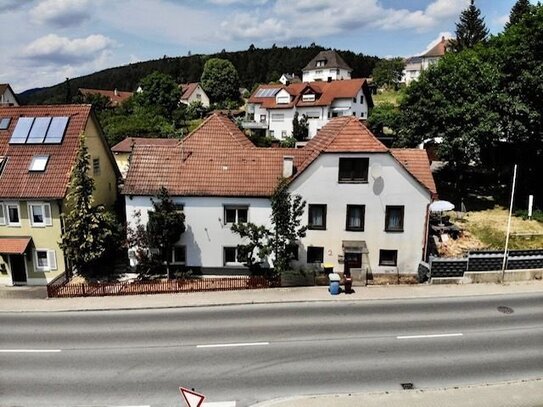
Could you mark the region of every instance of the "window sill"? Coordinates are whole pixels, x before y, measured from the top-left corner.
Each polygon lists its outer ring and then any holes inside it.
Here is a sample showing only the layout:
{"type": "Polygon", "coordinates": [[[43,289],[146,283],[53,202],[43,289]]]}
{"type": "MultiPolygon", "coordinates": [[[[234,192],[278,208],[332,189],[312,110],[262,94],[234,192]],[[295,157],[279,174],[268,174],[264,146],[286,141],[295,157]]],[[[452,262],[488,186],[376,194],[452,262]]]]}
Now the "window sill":
{"type": "Polygon", "coordinates": [[[347,228],[344,230],[351,232],[364,232],[364,229],[362,228],[347,228]]]}
{"type": "Polygon", "coordinates": [[[338,180],[338,183],[341,184],[367,184],[369,183],[368,180],[363,180],[359,181],[353,180],[338,180]]]}
{"type": "Polygon", "coordinates": [[[385,232],[388,233],[402,233],[404,232],[403,228],[402,230],[389,230],[385,229],[385,232]]]}
{"type": "Polygon", "coordinates": [[[308,226],[308,230],[326,230],[326,227],[314,226],[308,226]]]}

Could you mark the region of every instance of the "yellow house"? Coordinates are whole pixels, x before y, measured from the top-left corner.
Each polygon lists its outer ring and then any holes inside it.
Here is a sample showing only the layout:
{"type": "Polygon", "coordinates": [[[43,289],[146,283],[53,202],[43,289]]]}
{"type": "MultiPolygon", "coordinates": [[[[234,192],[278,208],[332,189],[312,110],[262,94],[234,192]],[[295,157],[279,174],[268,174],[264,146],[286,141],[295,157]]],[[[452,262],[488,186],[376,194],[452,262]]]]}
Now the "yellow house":
{"type": "Polygon", "coordinates": [[[59,245],[63,228],[61,214],[66,211],[66,197],[79,146],[80,134],[84,132],[90,156],[90,175],[95,180],[94,203],[112,208],[117,198],[117,182],[119,172],[90,105],[57,105],[43,106],[0,107],[0,285],[41,285],[47,283],[66,271],[66,262],[59,245]]]}

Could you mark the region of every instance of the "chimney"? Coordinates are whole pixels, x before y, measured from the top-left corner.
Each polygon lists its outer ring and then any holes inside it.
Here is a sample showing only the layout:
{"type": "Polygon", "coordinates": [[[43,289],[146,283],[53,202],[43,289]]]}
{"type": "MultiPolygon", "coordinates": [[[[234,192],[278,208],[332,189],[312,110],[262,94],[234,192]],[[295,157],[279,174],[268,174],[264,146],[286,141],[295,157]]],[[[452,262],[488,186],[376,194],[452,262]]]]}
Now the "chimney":
{"type": "Polygon", "coordinates": [[[283,174],[282,174],[284,178],[288,178],[292,176],[294,172],[294,162],[293,164],[294,157],[292,156],[284,156],[283,159],[283,174]]]}
{"type": "Polygon", "coordinates": [[[332,77],[329,76],[327,79],[328,84],[329,83],[332,82],[332,77]]]}
{"type": "Polygon", "coordinates": [[[445,36],[442,36],[441,41],[443,44],[445,41],[445,36]]]}

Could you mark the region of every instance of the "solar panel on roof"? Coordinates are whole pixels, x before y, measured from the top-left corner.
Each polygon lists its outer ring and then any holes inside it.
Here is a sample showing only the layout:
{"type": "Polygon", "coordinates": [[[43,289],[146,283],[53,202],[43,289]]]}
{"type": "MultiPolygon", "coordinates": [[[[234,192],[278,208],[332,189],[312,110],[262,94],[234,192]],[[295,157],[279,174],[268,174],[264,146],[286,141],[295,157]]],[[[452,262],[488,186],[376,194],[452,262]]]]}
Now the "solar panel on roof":
{"type": "Polygon", "coordinates": [[[10,140],[9,143],[12,144],[25,144],[30,130],[34,121],[34,117],[22,117],[18,119],[18,120],[10,140]]]}
{"type": "Polygon", "coordinates": [[[26,142],[28,144],[41,144],[44,140],[48,129],[51,122],[51,117],[39,117],[35,119],[27,139],[26,142]]]}
{"type": "Polygon", "coordinates": [[[12,118],[0,118],[0,130],[4,130],[8,129],[11,119],[12,118]]]}
{"type": "Polygon", "coordinates": [[[66,129],[68,123],[69,117],[53,117],[50,124],[49,128],[45,137],[44,143],[48,144],[61,143],[63,139],[66,129]]]}

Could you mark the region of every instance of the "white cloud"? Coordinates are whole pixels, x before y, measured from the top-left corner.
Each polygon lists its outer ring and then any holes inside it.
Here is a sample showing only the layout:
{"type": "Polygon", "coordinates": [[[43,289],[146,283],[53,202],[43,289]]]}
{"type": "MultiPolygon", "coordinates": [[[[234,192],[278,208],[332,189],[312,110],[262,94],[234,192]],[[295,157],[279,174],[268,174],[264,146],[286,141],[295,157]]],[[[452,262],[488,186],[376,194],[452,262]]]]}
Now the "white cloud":
{"type": "Polygon", "coordinates": [[[44,64],[63,65],[78,64],[104,57],[116,43],[109,38],[99,34],[95,35],[91,35],[85,38],[70,39],[65,37],[61,37],[55,34],[49,34],[34,41],[24,48],[22,54],[23,58],[40,65],[44,64]]]}
{"type": "Polygon", "coordinates": [[[208,0],[209,3],[219,5],[233,5],[237,4],[244,5],[251,5],[251,6],[267,4],[268,0],[208,0]]]}
{"type": "MultiPolygon", "coordinates": [[[[237,13],[230,16],[221,24],[218,37],[234,40],[243,39],[267,40],[271,42],[278,40],[287,40],[295,38],[323,38],[330,35],[345,33],[351,33],[355,30],[364,29],[378,29],[392,31],[409,29],[418,32],[428,32],[438,27],[445,21],[457,17],[460,11],[466,7],[467,0],[434,0],[425,9],[415,10],[387,8],[382,6],[381,2],[377,0],[343,0],[340,4],[335,0],[299,0],[295,2],[291,0],[275,0],[273,7],[266,14],[264,19],[257,7],[253,12],[237,13]]],[[[232,1],[230,0],[214,0],[218,1],[232,1]]]]}
{"type": "Polygon", "coordinates": [[[8,12],[22,7],[27,4],[29,4],[34,0],[0,0],[0,11],[4,12],[4,11],[8,12]]]}
{"type": "MultiPolygon", "coordinates": [[[[90,11],[89,9],[91,4],[89,0],[43,0],[30,11],[31,18],[38,23],[47,24],[51,24],[60,27],[78,25],[90,17],[90,11]]],[[[93,8],[97,6],[96,1],[93,6],[93,8]]]]}

